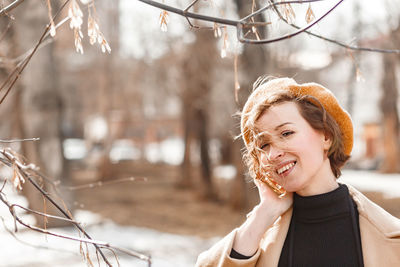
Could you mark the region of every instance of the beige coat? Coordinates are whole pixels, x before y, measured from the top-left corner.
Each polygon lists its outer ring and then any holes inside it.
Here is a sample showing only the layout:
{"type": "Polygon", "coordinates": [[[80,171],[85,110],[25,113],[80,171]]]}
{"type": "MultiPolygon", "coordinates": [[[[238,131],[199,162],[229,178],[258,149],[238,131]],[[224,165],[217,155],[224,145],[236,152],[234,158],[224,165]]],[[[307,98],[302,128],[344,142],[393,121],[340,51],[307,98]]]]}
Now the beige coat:
{"type": "MultiPolygon", "coordinates": [[[[361,193],[347,184],[350,194],[356,203],[359,213],[359,222],[364,264],[365,267],[373,267],[400,266],[400,219],[394,217],[372,202],[361,193]]],[[[287,234],[292,213],[291,208],[282,215],[266,233],[260,243],[260,246],[256,254],[248,260],[241,260],[230,258],[229,256],[236,233],[237,229],[233,231],[211,248],[199,255],[196,265],[196,267],[233,267],[237,266],[244,267],[277,267],[282,249],[287,234]]]]}

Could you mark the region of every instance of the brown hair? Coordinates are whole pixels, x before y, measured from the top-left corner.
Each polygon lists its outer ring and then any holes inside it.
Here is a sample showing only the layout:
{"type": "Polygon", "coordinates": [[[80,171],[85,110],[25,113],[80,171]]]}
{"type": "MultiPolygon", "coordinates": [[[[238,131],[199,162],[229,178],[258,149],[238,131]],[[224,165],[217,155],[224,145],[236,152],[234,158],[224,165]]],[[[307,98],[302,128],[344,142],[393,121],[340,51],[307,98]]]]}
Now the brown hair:
{"type": "MultiPolygon", "coordinates": [[[[337,179],[341,174],[341,168],[351,156],[345,154],[344,149],[342,134],[337,122],[333,118],[325,109],[318,99],[308,95],[300,96],[296,96],[289,91],[284,89],[273,91],[267,95],[264,95],[262,101],[255,104],[251,109],[250,114],[242,114],[242,120],[244,115],[246,118],[246,123],[242,130],[243,137],[247,142],[247,150],[244,156],[245,161],[249,168],[250,174],[253,178],[260,178],[264,175],[260,166],[258,150],[255,137],[258,133],[258,129],[255,125],[256,122],[267,109],[274,105],[285,102],[294,102],[303,118],[307,121],[312,128],[325,134],[331,138],[332,143],[327,155],[330,161],[331,170],[337,179]]],[[[263,83],[255,85],[260,87],[263,83]]]]}

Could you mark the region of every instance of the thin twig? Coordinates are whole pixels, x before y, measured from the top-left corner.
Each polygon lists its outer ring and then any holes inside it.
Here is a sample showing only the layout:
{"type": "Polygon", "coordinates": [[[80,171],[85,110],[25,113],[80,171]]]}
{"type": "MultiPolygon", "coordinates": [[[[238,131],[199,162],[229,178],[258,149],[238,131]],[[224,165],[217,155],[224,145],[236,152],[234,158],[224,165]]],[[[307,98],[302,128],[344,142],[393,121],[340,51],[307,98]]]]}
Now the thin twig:
{"type": "MultiPolygon", "coordinates": [[[[344,43],[334,39],[328,38],[310,31],[306,30],[304,32],[312,36],[323,40],[332,43],[350,50],[361,51],[369,52],[386,53],[391,53],[400,54],[400,49],[384,49],[376,48],[362,47],[350,45],[344,43]]],[[[294,24],[287,21],[276,7],[274,5],[274,9],[280,19],[290,26],[296,29],[300,29],[300,27],[294,24]]]]}
{"type": "Polygon", "coordinates": [[[4,182],[0,190],[0,192],[1,194],[7,182],[7,179],[4,179],[4,182]]]}
{"type": "Polygon", "coordinates": [[[118,267],[120,267],[120,264],[116,253],[114,249],[104,248],[107,249],[112,253],[113,253],[115,259],[118,265],[118,267]]]}
{"type": "Polygon", "coordinates": [[[4,218],[0,216],[0,218],[2,221],[4,229],[16,240],[21,243],[28,246],[40,249],[53,250],[55,251],[66,252],[73,254],[77,254],[75,252],[67,250],[57,249],[47,246],[32,244],[20,239],[17,235],[6,226],[4,218]]]}
{"type": "Polygon", "coordinates": [[[2,33],[1,32],[0,39],[0,43],[6,35],[6,34],[11,27],[11,21],[9,21],[6,27],[2,33]]]}
{"type": "Polygon", "coordinates": [[[62,185],[60,186],[66,189],[71,190],[91,189],[96,187],[100,187],[106,185],[116,184],[120,183],[138,181],[147,181],[147,178],[145,177],[139,177],[141,178],[133,177],[127,177],[129,178],[114,179],[116,180],[106,181],[100,181],[93,183],[86,184],[74,186],[66,186],[62,185]]]}
{"type": "Polygon", "coordinates": [[[58,216],[52,215],[45,213],[33,210],[22,206],[18,204],[10,204],[9,208],[12,208],[17,207],[34,214],[40,215],[40,216],[48,218],[56,219],[73,223],[74,224],[79,224],[77,221],[70,219],[58,216]]]}
{"type": "Polygon", "coordinates": [[[184,9],[184,12],[186,12],[200,0],[194,0],[189,6],[184,9]]]}
{"type": "Polygon", "coordinates": [[[122,252],[128,255],[136,257],[140,259],[149,262],[147,263],[151,263],[151,256],[144,255],[133,251],[128,249],[118,247],[109,245],[110,246],[106,246],[122,252]]]}
{"type": "Polygon", "coordinates": [[[0,153],[4,156],[10,161],[11,165],[17,165],[18,167],[19,168],[23,170],[36,170],[39,168],[35,166],[37,165],[32,164],[29,164],[27,165],[21,162],[20,162],[19,158],[12,153],[11,152],[12,150],[8,148],[6,149],[0,150],[0,153]]]}
{"type": "Polygon", "coordinates": [[[1,140],[0,138],[0,143],[12,143],[19,142],[34,141],[38,141],[41,139],[39,138],[30,138],[26,139],[19,139],[5,140],[1,140]]]}
{"type": "Polygon", "coordinates": [[[25,0],[16,0],[10,4],[2,9],[0,11],[0,16],[5,16],[9,12],[15,8],[23,2],[25,0]]]}

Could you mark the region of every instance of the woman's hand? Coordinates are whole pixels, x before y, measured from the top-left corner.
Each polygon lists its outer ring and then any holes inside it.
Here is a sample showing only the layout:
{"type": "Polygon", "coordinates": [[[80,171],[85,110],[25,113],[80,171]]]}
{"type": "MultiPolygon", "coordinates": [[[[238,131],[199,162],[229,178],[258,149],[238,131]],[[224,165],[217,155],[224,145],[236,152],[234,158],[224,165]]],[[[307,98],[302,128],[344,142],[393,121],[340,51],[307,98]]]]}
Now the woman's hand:
{"type": "Polygon", "coordinates": [[[255,183],[258,189],[260,198],[260,203],[247,215],[247,219],[243,225],[238,230],[233,245],[234,250],[246,256],[251,256],[255,254],[258,248],[260,241],[264,234],[277,218],[290,208],[293,202],[293,193],[288,193],[280,199],[277,194],[267,185],[261,181],[255,180],[255,183]]]}
{"type": "Polygon", "coordinates": [[[282,214],[290,208],[293,202],[293,193],[286,192],[286,195],[280,198],[267,184],[258,180],[254,179],[254,183],[255,183],[258,189],[260,200],[258,207],[263,211],[270,214],[276,219],[282,214]]]}

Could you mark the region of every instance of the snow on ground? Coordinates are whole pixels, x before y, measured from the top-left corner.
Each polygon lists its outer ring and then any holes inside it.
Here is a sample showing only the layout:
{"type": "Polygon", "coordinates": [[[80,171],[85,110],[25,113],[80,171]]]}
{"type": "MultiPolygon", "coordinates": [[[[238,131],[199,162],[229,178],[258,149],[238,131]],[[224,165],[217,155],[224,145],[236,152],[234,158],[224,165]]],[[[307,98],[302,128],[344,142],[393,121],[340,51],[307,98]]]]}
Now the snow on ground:
{"type": "MultiPolygon", "coordinates": [[[[77,211],[74,218],[81,223],[85,229],[94,240],[106,242],[118,247],[135,251],[152,257],[152,267],[184,267],[193,266],[199,253],[207,249],[220,238],[204,239],[193,236],[187,236],[165,233],[145,228],[118,225],[110,220],[102,218],[96,214],[86,211],[77,211]]],[[[77,242],[35,232],[18,225],[17,237],[22,243],[5,230],[4,226],[0,221],[0,238],[2,246],[0,250],[0,267],[61,267],[65,266],[72,267],[87,266],[79,252],[79,243],[77,242]]],[[[119,262],[122,267],[129,266],[146,267],[148,263],[118,252],[119,262]]],[[[6,228],[14,231],[14,221],[7,208],[4,204],[0,202],[0,217],[4,219],[6,228]]],[[[4,189],[9,201],[26,206],[26,200],[22,197],[15,194],[14,190],[8,190],[4,189]]],[[[77,231],[71,227],[50,229],[52,231],[78,237],[77,231]]],[[[114,266],[118,266],[112,254],[104,250],[108,259],[114,266]]],[[[97,266],[95,250],[90,249],[91,261],[97,266]]],[[[27,215],[20,215],[26,222],[33,223],[34,217],[27,215]]],[[[103,262],[100,266],[107,266],[103,262]]]]}
{"type": "MultiPolygon", "coordinates": [[[[116,246],[137,251],[152,256],[152,267],[184,267],[193,266],[199,253],[205,250],[221,238],[217,237],[210,239],[203,239],[193,236],[185,236],[165,233],[145,228],[118,225],[97,215],[87,211],[78,211],[75,218],[84,225],[86,230],[95,240],[104,241],[116,246]]],[[[16,234],[19,239],[25,243],[18,241],[0,225],[0,238],[2,245],[0,252],[0,267],[61,267],[66,266],[70,267],[87,266],[79,253],[79,243],[51,236],[46,237],[42,234],[28,230],[21,226],[17,226],[19,230],[16,234]]],[[[362,191],[382,191],[386,197],[400,197],[400,174],[385,175],[373,172],[345,170],[340,180],[347,182],[362,191]]],[[[129,266],[147,266],[147,263],[126,255],[119,253],[119,261],[122,267],[129,266]]],[[[14,222],[6,206],[0,202],[0,217],[4,218],[6,227],[13,230],[14,222]]],[[[23,197],[19,196],[12,190],[5,188],[5,192],[9,201],[26,206],[26,201],[23,197]]],[[[72,228],[59,228],[51,230],[77,236],[77,231],[72,228]]],[[[28,222],[33,223],[33,216],[26,215],[20,215],[28,222]]],[[[109,260],[113,262],[113,266],[118,266],[110,253],[106,252],[109,260]]],[[[92,261],[95,262],[95,253],[91,250],[92,261]]],[[[106,266],[103,262],[100,266],[106,266]]]]}
{"type": "MultiPolygon", "coordinates": [[[[120,226],[110,221],[85,228],[94,240],[106,241],[112,245],[142,253],[147,255],[151,254],[153,267],[182,267],[193,266],[199,253],[210,246],[217,240],[203,240],[199,238],[191,236],[185,236],[163,233],[153,230],[144,228],[120,226]]],[[[2,246],[1,253],[1,261],[0,266],[9,267],[48,267],[67,266],[71,267],[86,266],[79,252],[79,243],[51,236],[46,237],[42,234],[30,231],[24,231],[18,234],[18,238],[35,246],[25,245],[15,240],[9,233],[2,231],[0,234],[0,240],[7,246],[2,246]]],[[[147,262],[119,253],[119,263],[123,266],[148,266],[147,262]]],[[[76,235],[76,231],[71,228],[57,229],[51,229],[55,232],[76,235]]],[[[107,250],[103,250],[106,254],[108,259],[114,266],[118,266],[112,254],[107,252],[107,250]]],[[[96,257],[93,249],[91,251],[92,260],[94,263],[96,257]]],[[[100,266],[106,266],[104,263],[100,266]]]]}
{"type": "Polygon", "coordinates": [[[342,173],[342,177],[338,180],[348,183],[356,188],[361,191],[375,191],[382,192],[386,198],[400,198],[400,174],[383,174],[376,172],[370,171],[348,170],[344,170],[342,173]]]}

